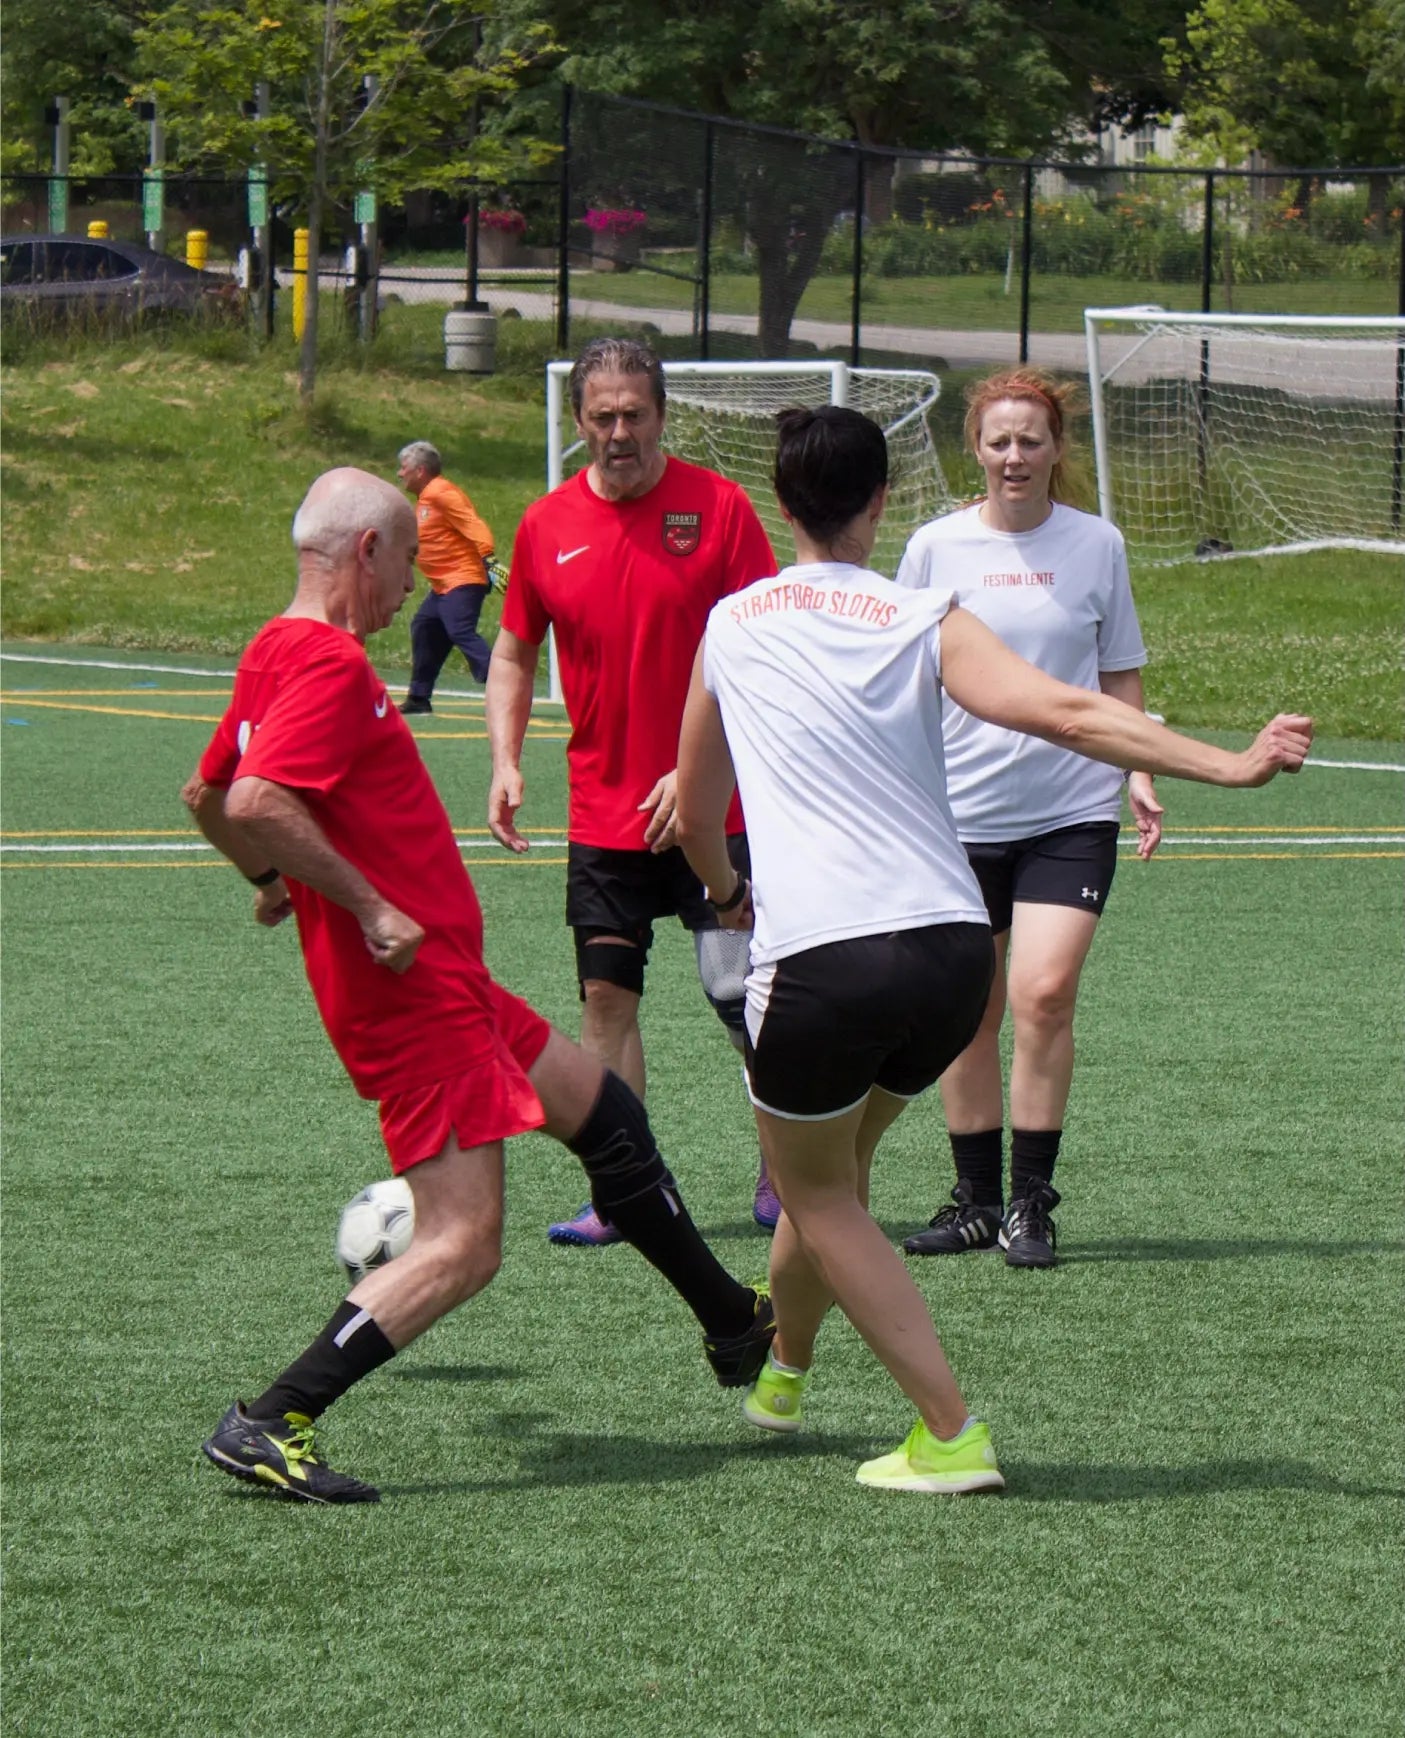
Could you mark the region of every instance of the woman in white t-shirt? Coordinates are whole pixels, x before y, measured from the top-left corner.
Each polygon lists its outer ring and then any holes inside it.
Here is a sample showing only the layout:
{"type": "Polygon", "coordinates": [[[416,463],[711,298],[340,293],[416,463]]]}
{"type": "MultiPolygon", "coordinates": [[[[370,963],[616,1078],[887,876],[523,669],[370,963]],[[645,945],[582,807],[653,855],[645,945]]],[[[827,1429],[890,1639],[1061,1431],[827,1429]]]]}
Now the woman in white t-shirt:
{"type": "MultiPolygon", "coordinates": [[[[948,794],[960,837],[980,882],[995,936],[998,970],[985,1017],[973,1043],[942,1078],[941,1089],[957,1179],[950,1203],[903,1246],[912,1254],[952,1254],[1003,1246],[1008,1265],[1046,1268],[1055,1262],[1054,1174],[1074,1066],[1073,1021],[1079,978],[1115,873],[1122,787],[1116,772],[1077,753],[986,722],[947,697],[944,722],[948,794]],[[1011,1183],[1008,1210],[1003,1193],[1004,1105],[999,1033],[1007,1003],[1012,1014],[1014,1042],[1010,1083],[1011,1183]]],[[[921,527],[911,539],[897,575],[899,585],[949,592],[1023,658],[1056,678],[1144,710],[1141,668],[1147,660],[1130,591],[1123,537],[1110,523],[1066,504],[1067,415],[1072,388],[1028,367],[990,375],[970,392],[965,435],[987,476],[985,500],[921,527]]],[[[1141,858],[1150,858],[1160,840],[1162,811],[1149,774],[1137,770],[1126,777],[1141,858]]]]}
{"type": "Polygon", "coordinates": [[[677,837],[725,928],[753,930],[746,993],[746,1070],[763,1150],[783,1207],[770,1260],[777,1333],[768,1363],[742,1403],[745,1417],[763,1429],[795,1430],[819,1324],[836,1300],[918,1409],[919,1418],[901,1447],[860,1467],[859,1481],[880,1488],[950,1493],[1003,1485],[987,1426],[969,1416],[919,1290],[867,1207],[869,1170],[880,1135],[965,1049],[979,1025],[995,968],[991,933],[979,887],[956,833],[943,782],[942,691],[988,720],[1073,744],[1092,757],[1228,784],[1259,784],[1306,756],[1311,721],[1280,717],[1240,756],[1178,737],[1131,708],[1034,671],[944,592],[904,589],[865,569],[886,497],[887,453],[881,429],[854,411],[829,407],[780,415],[776,491],[796,538],[797,564],[714,607],[694,668],[679,753],[677,837]],[[738,786],[747,817],[754,882],[739,876],[726,853],[725,814],[738,786]]]}

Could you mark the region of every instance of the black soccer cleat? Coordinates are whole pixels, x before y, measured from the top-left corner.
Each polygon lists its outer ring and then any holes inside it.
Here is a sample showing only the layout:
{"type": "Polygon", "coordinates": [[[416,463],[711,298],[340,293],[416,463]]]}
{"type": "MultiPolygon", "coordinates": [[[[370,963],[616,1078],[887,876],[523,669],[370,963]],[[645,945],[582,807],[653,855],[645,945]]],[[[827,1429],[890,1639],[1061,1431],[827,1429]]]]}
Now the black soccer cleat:
{"type": "Polygon", "coordinates": [[[904,1239],[903,1249],[910,1255],[943,1255],[995,1248],[1001,1223],[1002,1207],[998,1204],[977,1204],[972,1199],[967,1185],[959,1180],[953,1192],[951,1204],[942,1207],[932,1219],[927,1230],[904,1239]]]}
{"type": "Polygon", "coordinates": [[[400,703],[398,710],[402,715],[409,716],[432,714],[433,709],[430,700],[413,697],[408,697],[404,702],[400,703]]]}
{"type": "Polygon", "coordinates": [[[1056,1228],[1049,1215],[1062,1198],[1051,1185],[1034,1179],[1027,1184],[1023,1193],[1011,1202],[999,1231],[999,1243],[1005,1251],[1006,1264],[1015,1267],[1048,1268],[1056,1264],[1056,1228]]]}
{"type": "Polygon", "coordinates": [[[221,1470],[241,1480],[258,1483],[296,1499],[325,1504],[380,1501],[377,1489],[352,1477],[335,1472],[320,1461],[314,1451],[314,1431],[310,1420],[295,1412],[279,1418],[253,1419],[246,1413],[242,1402],[236,1402],[225,1414],[212,1436],[202,1444],[203,1454],[221,1470]]]}
{"type": "Polygon", "coordinates": [[[705,1354],[720,1386],[737,1387],[750,1385],[760,1372],[775,1333],[775,1319],[768,1288],[760,1284],[754,1288],[756,1298],[752,1323],[739,1336],[723,1339],[704,1336],[705,1354]]]}

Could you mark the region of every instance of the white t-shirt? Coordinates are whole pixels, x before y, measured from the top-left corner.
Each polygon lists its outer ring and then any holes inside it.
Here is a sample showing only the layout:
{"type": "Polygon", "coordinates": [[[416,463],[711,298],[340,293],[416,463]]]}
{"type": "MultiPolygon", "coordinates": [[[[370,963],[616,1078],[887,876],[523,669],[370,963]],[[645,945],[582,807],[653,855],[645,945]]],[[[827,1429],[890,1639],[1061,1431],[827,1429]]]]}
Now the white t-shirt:
{"type": "Polygon", "coordinates": [[[842,562],[791,567],[716,604],[710,615],[704,641],[703,679],[720,709],[744,807],[752,863],[755,922],[750,958],[756,967],[824,943],[944,923],[989,923],[979,888],[958,841],[944,789],[940,681],[940,623],[950,604],[945,593],[905,591],[878,575],[842,562]]]}
{"type": "MultiPolygon", "coordinates": [[[[1124,543],[1120,532],[1104,519],[1055,503],[1048,519],[1033,531],[1008,534],[983,525],[978,504],[926,524],[911,537],[897,575],[898,585],[949,593],[1027,661],[1066,683],[1097,692],[1100,673],[1138,669],[1148,661],[1130,590],[1124,543]]],[[[962,841],[995,842],[1031,837],[1067,826],[1116,820],[1121,816],[1119,771],[1037,738],[983,722],[946,698],[944,714],[947,791],[962,841]]]]}

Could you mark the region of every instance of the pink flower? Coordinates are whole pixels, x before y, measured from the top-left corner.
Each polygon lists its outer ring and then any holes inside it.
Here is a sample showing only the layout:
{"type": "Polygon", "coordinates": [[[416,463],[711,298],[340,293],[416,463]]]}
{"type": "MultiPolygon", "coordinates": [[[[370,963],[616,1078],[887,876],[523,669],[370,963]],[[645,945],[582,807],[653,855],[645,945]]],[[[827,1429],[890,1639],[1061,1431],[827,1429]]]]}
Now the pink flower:
{"type": "Polygon", "coordinates": [[[525,232],[527,225],[525,217],[522,213],[509,209],[484,208],[478,212],[478,228],[513,235],[520,235],[525,232]]]}
{"type": "Polygon", "coordinates": [[[626,208],[589,208],[584,220],[587,227],[597,234],[621,237],[634,233],[647,223],[647,215],[643,210],[626,208]]]}

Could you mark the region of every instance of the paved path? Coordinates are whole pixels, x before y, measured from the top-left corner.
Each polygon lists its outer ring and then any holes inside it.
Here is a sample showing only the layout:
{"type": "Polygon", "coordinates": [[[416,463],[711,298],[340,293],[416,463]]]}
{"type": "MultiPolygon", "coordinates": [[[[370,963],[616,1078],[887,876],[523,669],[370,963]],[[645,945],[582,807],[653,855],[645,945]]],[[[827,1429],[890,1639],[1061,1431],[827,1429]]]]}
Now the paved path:
{"type": "MultiPolygon", "coordinates": [[[[1217,335],[1211,359],[1215,383],[1291,389],[1308,396],[1390,401],[1394,390],[1394,355],[1383,340],[1338,342],[1308,350],[1299,339],[1265,337],[1261,332],[1232,340],[1217,335]]],[[[914,367],[978,368],[1018,362],[1018,332],[918,327],[865,322],[860,330],[864,349],[911,358],[914,367]]],[[[1140,339],[1104,333],[1100,351],[1105,376],[1111,368],[1122,385],[1169,374],[1193,380],[1199,374],[1199,343],[1197,338],[1140,348],[1140,339]]],[[[694,333],[691,310],[636,307],[589,296],[571,297],[571,314],[603,322],[648,322],[670,337],[694,333]]],[[[447,305],[462,299],[464,276],[426,268],[406,268],[382,277],[386,289],[420,302],[441,301],[447,305]]],[[[1030,362],[1062,372],[1081,373],[1088,369],[1084,334],[1030,332],[1030,362]]],[[[525,283],[521,289],[497,282],[480,292],[494,312],[513,307],[525,319],[549,321],[555,318],[555,296],[525,283]]],[[[799,319],[792,322],[792,337],[823,350],[847,350],[852,336],[849,322],[799,319]]],[[[710,323],[713,331],[755,337],[759,323],[754,315],[713,314],[710,323]]]]}

